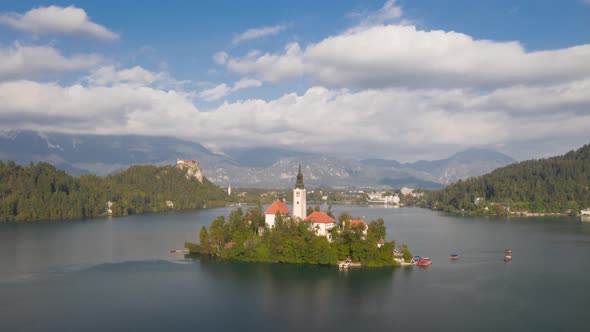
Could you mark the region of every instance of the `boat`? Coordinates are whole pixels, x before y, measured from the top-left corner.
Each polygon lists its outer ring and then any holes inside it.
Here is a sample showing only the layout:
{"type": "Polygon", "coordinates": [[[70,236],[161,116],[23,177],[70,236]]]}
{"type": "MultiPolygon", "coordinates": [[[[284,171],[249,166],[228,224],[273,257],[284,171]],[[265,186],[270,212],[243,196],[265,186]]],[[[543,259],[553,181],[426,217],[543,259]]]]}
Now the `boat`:
{"type": "Polygon", "coordinates": [[[452,254],[448,257],[452,260],[458,260],[460,257],[460,255],[458,254],[452,254]]]}
{"type": "Polygon", "coordinates": [[[189,250],[187,249],[178,249],[174,250],[170,250],[170,253],[189,253],[189,250]]]}
{"type": "Polygon", "coordinates": [[[505,255],[504,257],[504,261],[507,262],[511,261],[512,260],[512,256],[510,255],[505,255]]]}
{"type": "Polygon", "coordinates": [[[432,264],[432,260],[430,258],[426,257],[422,258],[419,258],[417,261],[416,265],[418,266],[427,267],[431,265],[432,264]]]}
{"type": "Polygon", "coordinates": [[[505,248],[504,253],[508,255],[512,253],[512,250],[510,249],[506,249],[505,248]]]}

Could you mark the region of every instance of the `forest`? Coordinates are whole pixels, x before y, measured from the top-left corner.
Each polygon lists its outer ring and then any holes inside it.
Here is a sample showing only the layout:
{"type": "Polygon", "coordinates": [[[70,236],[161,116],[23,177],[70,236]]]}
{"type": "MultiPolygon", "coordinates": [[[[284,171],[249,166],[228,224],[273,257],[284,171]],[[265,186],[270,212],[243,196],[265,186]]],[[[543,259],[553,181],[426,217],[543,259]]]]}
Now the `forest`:
{"type": "Polygon", "coordinates": [[[173,201],[173,209],[189,209],[225,205],[225,192],[205,178],[202,183],[194,178],[186,178],[186,172],[173,166],[133,166],[117,174],[104,177],[92,175],[71,176],[47,163],[42,162],[25,167],[10,161],[0,163],[0,222],[17,222],[41,220],[66,220],[102,217],[108,215],[119,216],[163,211],[172,209],[166,202],[173,201]],[[112,202],[110,208],[112,213],[108,213],[107,202],[112,202]]]}
{"type": "MultiPolygon", "coordinates": [[[[316,236],[315,232],[311,230],[308,223],[295,221],[287,216],[277,215],[274,229],[268,229],[265,225],[261,205],[249,209],[245,214],[241,208],[232,211],[226,221],[224,216],[220,216],[211,222],[208,228],[203,226],[199,233],[199,243],[184,243],[191,253],[212,257],[239,261],[256,262],[333,265],[342,260],[349,260],[353,262],[359,262],[365,266],[391,266],[396,264],[393,258],[394,241],[385,242],[386,230],[383,219],[378,219],[369,223],[366,236],[363,233],[364,227],[360,225],[350,225],[349,221],[354,218],[343,212],[338,218],[338,226],[332,230],[332,243],[323,236],[316,236]],[[377,246],[380,241],[382,246],[377,246]]],[[[408,260],[412,257],[406,246],[402,246],[408,260]]]]}
{"type": "Polygon", "coordinates": [[[432,208],[445,211],[478,214],[495,214],[493,215],[528,213],[549,213],[577,215],[580,210],[590,207],[590,145],[586,145],[576,150],[560,156],[544,159],[526,161],[514,164],[495,170],[489,174],[457,182],[431,194],[428,198],[428,205],[432,208]]]}

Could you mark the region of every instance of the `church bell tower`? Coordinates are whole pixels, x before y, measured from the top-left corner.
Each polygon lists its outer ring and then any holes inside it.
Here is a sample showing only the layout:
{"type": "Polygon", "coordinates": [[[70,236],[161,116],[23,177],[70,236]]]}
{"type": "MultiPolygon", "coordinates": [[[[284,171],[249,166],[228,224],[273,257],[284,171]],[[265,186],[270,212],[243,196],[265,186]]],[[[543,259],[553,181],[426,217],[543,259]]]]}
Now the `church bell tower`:
{"type": "Polygon", "coordinates": [[[306,216],[306,191],[304,187],[303,179],[303,175],[301,170],[301,166],[299,163],[299,167],[295,187],[293,190],[293,215],[294,219],[298,219],[303,220],[306,216]]]}

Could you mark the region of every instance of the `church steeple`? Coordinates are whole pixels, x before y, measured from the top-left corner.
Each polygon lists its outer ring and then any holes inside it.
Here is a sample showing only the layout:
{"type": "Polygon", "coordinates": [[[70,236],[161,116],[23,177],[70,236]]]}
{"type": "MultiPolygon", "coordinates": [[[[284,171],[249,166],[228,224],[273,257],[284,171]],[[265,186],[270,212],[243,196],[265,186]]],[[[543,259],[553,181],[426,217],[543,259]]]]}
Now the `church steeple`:
{"type": "Polygon", "coordinates": [[[306,216],[306,191],[304,187],[302,169],[300,163],[297,175],[297,180],[295,186],[293,190],[293,216],[295,220],[303,220],[306,216]]]}
{"type": "Polygon", "coordinates": [[[304,189],[303,175],[302,173],[301,166],[299,163],[299,166],[296,183],[295,186],[296,189],[304,189]]]}

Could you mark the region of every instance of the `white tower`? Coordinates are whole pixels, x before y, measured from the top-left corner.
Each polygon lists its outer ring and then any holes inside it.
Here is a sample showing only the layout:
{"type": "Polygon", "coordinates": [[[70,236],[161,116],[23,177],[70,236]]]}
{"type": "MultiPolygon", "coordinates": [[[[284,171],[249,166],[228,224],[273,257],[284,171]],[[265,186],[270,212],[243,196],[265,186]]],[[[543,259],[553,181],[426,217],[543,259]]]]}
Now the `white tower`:
{"type": "Polygon", "coordinates": [[[298,219],[303,220],[306,216],[306,191],[304,187],[302,171],[301,170],[301,164],[299,167],[295,187],[293,190],[293,215],[294,219],[298,219]]]}
{"type": "Polygon", "coordinates": [[[231,184],[229,184],[227,190],[227,195],[230,196],[231,196],[231,184]]]}

